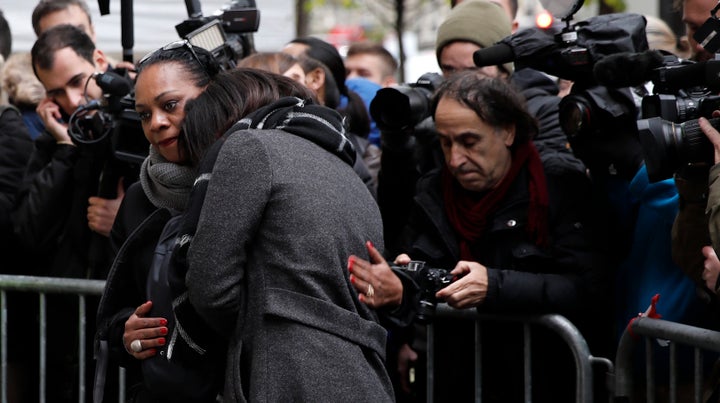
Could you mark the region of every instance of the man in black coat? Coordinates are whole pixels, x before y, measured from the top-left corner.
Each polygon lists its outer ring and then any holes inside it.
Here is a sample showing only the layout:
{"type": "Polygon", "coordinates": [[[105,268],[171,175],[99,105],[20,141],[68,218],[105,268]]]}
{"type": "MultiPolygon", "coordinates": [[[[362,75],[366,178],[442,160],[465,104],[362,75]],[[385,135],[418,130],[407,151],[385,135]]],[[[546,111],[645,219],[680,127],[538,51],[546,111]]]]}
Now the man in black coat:
{"type": "MultiPolygon", "coordinates": [[[[476,308],[482,312],[497,314],[529,314],[556,313],[567,316],[587,337],[595,327],[609,328],[601,319],[609,281],[594,236],[589,178],[582,171],[548,170],[532,140],[537,131],[536,120],[526,111],[521,95],[503,80],[485,77],[481,71],[466,71],[455,74],[440,85],[431,105],[444,161],[442,166],[423,175],[418,181],[407,224],[398,243],[400,254],[395,262],[423,261],[430,267],[450,270],[457,280],[437,292],[433,290],[428,294],[456,308],[476,308]]],[[[435,318],[435,399],[445,401],[472,401],[474,389],[474,323],[453,318],[435,318]]],[[[500,402],[522,401],[523,343],[521,325],[493,322],[482,329],[483,373],[483,401],[500,402]]],[[[350,258],[351,281],[360,294],[360,299],[375,308],[391,308],[380,312],[408,312],[407,304],[416,304],[424,290],[409,286],[391,271],[380,254],[368,245],[374,264],[355,256],[350,258]]],[[[533,401],[574,401],[574,366],[569,350],[557,336],[535,329],[533,336],[533,401]]],[[[417,393],[423,394],[425,375],[416,373],[417,393]]],[[[412,345],[422,358],[422,342],[412,345]]],[[[395,336],[402,335],[401,329],[396,329],[395,336]]],[[[425,368],[417,362],[416,371],[425,368]]]]}
{"type": "MultiPolygon", "coordinates": [[[[99,196],[102,175],[112,177],[106,169],[109,156],[104,146],[77,144],[71,136],[68,124],[71,116],[85,103],[103,98],[102,91],[94,79],[96,73],[105,72],[108,66],[106,58],[84,31],[74,25],[58,25],[42,32],[31,51],[34,72],[46,90],[46,98],[39,103],[37,111],[46,129],[37,139],[18,193],[12,217],[15,234],[28,253],[24,274],[85,279],[105,279],[113,255],[108,236],[124,193],[123,180],[114,176],[108,187],[117,194],[99,196]]],[[[77,342],[78,305],[77,298],[71,295],[49,295],[48,300],[47,322],[48,336],[48,362],[47,395],[66,401],[77,400],[78,355],[77,342]]],[[[97,308],[98,297],[87,298],[87,334],[94,334],[94,313],[97,308]]],[[[93,368],[92,361],[88,360],[86,379],[92,379],[93,368]]],[[[88,347],[86,357],[92,358],[92,350],[88,347]]],[[[104,134],[96,130],[95,137],[104,134]]]]}
{"type": "MultiPolygon", "coordinates": [[[[50,257],[41,275],[61,277],[105,279],[110,257],[108,235],[122,198],[122,186],[115,182],[111,188],[120,193],[115,197],[95,198],[99,193],[100,176],[108,156],[103,149],[83,144],[79,146],[73,141],[68,125],[69,118],[82,105],[92,100],[103,99],[102,91],[93,78],[96,73],[105,72],[108,66],[106,58],[83,31],[71,25],[58,25],[42,33],[31,50],[33,69],[48,93],[38,106],[37,110],[47,130],[35,142],[35,147],[18,197],[15,214],[15,229],[21,240],[39,254],[50,257]],[[92,242],[99,245],[94,251],[97,256],[90,256],[92,242]]],[[[84,134],[83,130],[73,127],[74,132],[84,134]]]]}

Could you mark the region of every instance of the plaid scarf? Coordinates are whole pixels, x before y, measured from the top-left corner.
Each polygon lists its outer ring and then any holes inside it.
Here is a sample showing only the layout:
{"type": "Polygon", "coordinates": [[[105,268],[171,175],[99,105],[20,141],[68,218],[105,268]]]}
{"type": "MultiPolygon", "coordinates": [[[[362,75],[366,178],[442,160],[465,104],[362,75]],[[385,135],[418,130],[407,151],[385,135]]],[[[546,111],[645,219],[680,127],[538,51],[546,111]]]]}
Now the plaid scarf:
{"type": "Polygon", "coordinates": [[[356,155],[354,147],[346,135],[342,117],[338,112],[324,106],[312,104],[310,100],[303,100],[293,97],[285,97],[269,105],[262,107],[239,121],[228,131],[232,132],[245,129],[279,129],[306,139],[336,155],[351,166],[354,165],[356,155]]]}

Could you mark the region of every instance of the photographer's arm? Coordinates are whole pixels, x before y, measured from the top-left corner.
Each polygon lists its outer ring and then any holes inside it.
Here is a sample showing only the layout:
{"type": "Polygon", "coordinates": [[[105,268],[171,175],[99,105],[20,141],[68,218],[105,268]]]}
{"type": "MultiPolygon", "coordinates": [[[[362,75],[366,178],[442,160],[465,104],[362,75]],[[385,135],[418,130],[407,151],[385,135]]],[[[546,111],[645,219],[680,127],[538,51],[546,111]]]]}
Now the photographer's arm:
{"type": "Polygon", "coordinates": [[[109,236],[119,209],[125,194],[123,178],[120,178],[117,185],[117,196],[113,200],[95,196],[89,198],[88,203],[89,204],[87,212],[88,225],[91,230],[107,237],[109,236]]]}
{"type": "Polygon", "coordinates": [[[718,284],[718,280],[720,277],[720,261],[713,247],[709,246],[705,246],[702,250],[702,253],[705,258],[703,266],[704,266],[702,276],[705,286],[716,293],[720,290],[720,284],[718,284]]]}
{"type": "MultiPolygon", "coordinates": [[[[698,120],[701,129],[705,134],[713,145],[714,149],[714,160],[715,164],[710,169],[708,180],[707,207],[706,212],[708,215],[708,225],[711,243],[716,251],[720,246],[720,154],[720,133],[704,117],[698,120]]],[[[720,112],[716,111],[712,114],[715,118],[720,112]]]]}
{"type": "Polygon", "coordinates": [[[13,224],[15,232],[22,243],[33,251],[41,252],[55,244],[60,234],[72,202],[70,189],[73,178],[73,168],[79,155],[78,149],[74,145],[60,144],[48,133],[44,133],[36,139],[34,149],[26,168],[13,212],[13,224]]]}
{"type": "Polygon", "coordinates": [[[702,276],[704,257],[700,250],[711,243],[710,239],[708,217],[705,212],[708,205],[708,166],[686,166],[676,172],[674,176],[674,181],[678,194],[678,211],[673,223],[671,235],[672,258],[674,263],[690,278],[697,284],[703,284],[702,276]]]}

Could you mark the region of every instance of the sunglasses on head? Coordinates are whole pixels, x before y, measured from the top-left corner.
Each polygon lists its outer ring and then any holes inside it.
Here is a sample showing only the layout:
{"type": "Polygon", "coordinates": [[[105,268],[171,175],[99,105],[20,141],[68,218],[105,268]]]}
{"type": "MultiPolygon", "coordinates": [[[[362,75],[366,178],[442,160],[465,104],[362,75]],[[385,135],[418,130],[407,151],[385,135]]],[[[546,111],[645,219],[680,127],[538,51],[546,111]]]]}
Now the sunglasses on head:
{"type": "Polygon", "coordinates": [[[184,39],[172,42],[156,50],[151,52],[145,56],[137,63],[139,67],[151,57],[159,52],[173,50],[181,48],[187,48],[190,52],[199,65],[205,70],[205,64],[203,64],[195,51],[193,46],[188,39],[184,39]]]}

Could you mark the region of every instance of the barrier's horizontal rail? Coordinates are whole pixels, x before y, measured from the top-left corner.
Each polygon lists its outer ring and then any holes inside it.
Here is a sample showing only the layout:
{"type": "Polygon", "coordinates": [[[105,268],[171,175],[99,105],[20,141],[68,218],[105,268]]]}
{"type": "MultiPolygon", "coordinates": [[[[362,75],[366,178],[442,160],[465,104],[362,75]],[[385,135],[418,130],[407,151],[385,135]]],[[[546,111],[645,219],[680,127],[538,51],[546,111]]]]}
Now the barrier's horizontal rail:
{"type": "Polygon", "coordinates": [[[720,332],[664,320],[652,318],[638,317],[631,325],[632,333],[657,339],[669,340],[678,343],[700,348],[706,350],[720,352],[720,332]]]}
{"type": "Polygon", "coordinates": [[[0,275],[0,290],[11,291],[30,291],[50,293],[102,295],[105,285],[105,280],[99,280],[80,279],[66,278],[14,275],[0,275]]]}

